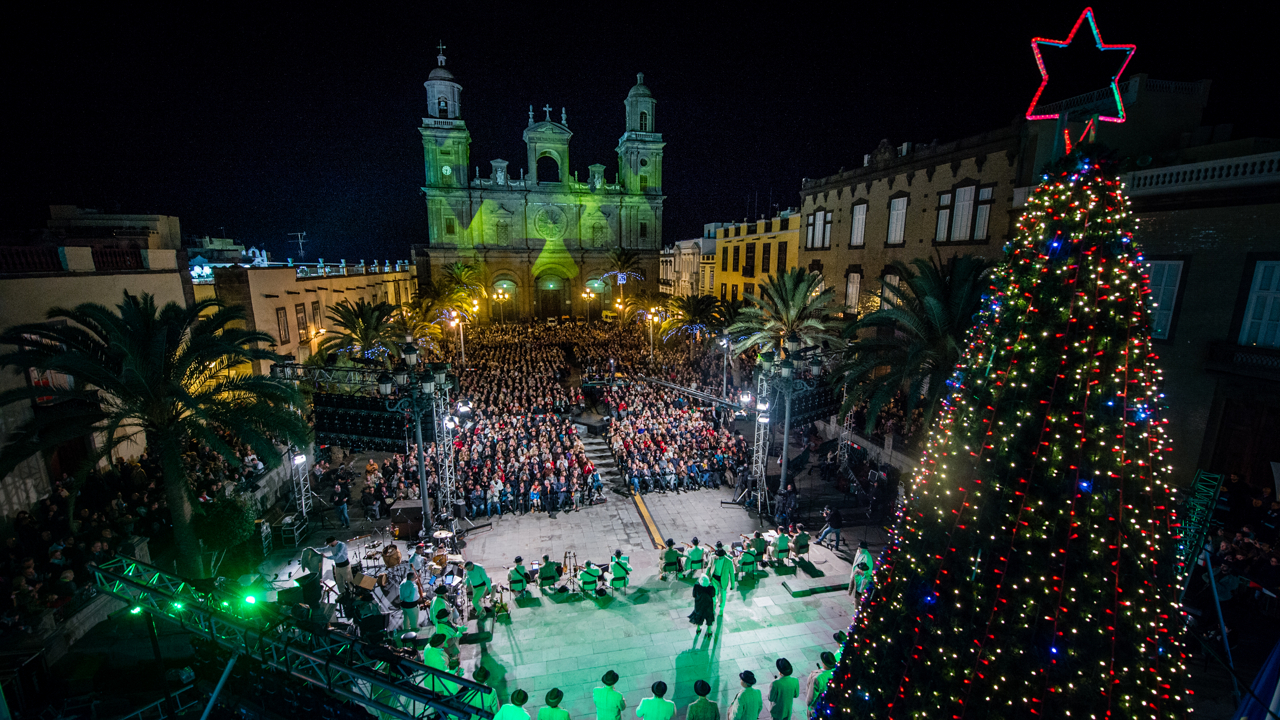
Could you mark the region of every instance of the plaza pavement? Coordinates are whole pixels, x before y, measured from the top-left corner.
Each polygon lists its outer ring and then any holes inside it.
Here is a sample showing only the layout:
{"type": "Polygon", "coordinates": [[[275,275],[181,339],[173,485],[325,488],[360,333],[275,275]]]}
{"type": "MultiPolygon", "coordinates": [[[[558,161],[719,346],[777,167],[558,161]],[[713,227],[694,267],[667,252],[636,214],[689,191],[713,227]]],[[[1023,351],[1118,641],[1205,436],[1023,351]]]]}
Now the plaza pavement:
{"type": "MultiPolygon", "coordinates": [[[[544,704],[545,692],[557,686],[566,694],[562,706],[572,717],[585,718],[595,713],[590,694],[608,669],[617,671],[630,714],[657,679],[668,683],[668,695],[681,709],[694,698],[693,682],[707,679],[723,713],[739,689],[738,672],[752,669],[765,693],[775,676],[774,663],[779,656],[789,658],[801,680],[814,668],[822,651],[834,649],[833,632],[847,628],[852,605],[843,589],[794,598],[783,582],[798,590],[848,583],[849,561],[815,545],[801,568],[769,568],[729,593],[724,615],[715,632],[698,634],[686,618],[692,609],[691,579],[659,580],[658,557],[634,500],[615,491],[607,491],[608,502],[573,512],[496,517],[490,527],[468,533],[465,556],[487,568],[495,583],[505,584],[506,571],[517,554],[529,562],[546,555],[559,562],[567,551],[576,552],[578,563],[605,562],[613,549],[623,549],[634,569],[630,590],[609,598],[588,600],[575,593],[545,593],[534,589],[532,598],[510,603],[510,618],[484,618],[482,632],[472,631],[463,641],[463,659],[469,675],[479,663],[491,672],[489,683],[505,701],[516,688],[528,692],[531,715],[544,704]]],[[[759,522],[740,507],[720,505],[732,495],[723,489],[646,495],[642,498],[661,536],[684,542],[696,535],[706,545],[739,540],[739,534],[760,529],[759,522]]]]}

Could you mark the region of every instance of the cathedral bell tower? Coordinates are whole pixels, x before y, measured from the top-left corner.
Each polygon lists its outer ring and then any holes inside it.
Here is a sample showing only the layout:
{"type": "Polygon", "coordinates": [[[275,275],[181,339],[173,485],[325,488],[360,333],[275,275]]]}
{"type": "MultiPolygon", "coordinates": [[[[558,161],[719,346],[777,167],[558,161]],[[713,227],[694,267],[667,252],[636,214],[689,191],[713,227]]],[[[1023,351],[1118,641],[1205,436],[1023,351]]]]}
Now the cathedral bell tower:
{"type": "Polygon", "coordinates": [[[626,115],[626,130],[620,139],[617,149],[619,183],[626,197],[623,210],[623,241],[625,246],[643,249],[656,249],[661,246],[662,202],[662,162],[664,143],[656,128],[656,101],[648,87],[644,83],[644,76],[641,72],[637,77],[637,83],[630,91],[625,101],[626,115]]]}
{"type": "Polygon", "coordinates": [[[460,102],[461,87],[445,67],[444,44],[438,46],[440,53],[437,57],[438,67],[432,70],[424,86],[428,99],[427,114],[420,129],[423,140],[426,174],[426,186],[431,187],[449,187],[466,188],[468,184],[469,153],[470,135],[462,118],[460,102]]]}

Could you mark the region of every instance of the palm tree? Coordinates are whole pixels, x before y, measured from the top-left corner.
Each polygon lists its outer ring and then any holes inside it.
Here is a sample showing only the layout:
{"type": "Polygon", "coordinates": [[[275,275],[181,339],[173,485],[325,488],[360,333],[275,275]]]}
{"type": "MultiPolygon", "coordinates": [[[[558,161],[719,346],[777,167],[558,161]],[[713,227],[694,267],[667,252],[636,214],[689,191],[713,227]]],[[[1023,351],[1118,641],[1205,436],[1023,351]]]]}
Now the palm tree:
{"type": "Polygon", "coordinates": [[[759,285],[759,294],[746,294],[737,320],[726,329],[737,341],[732,351],[740,353],[753,346],[769,349],[780,349],[786,337],[795,334],[804,346],[816,345],[825,340],[835,340],[838,336],[838,321],[832,317],[829,306],[834,294],[831,288],[822,288],[823,276],[798,268],[793,268],[786,272],[770,276],[767,281],[759,285]]]}
{"type": "Polygon", "coordinates": [[[469,299],[487,297],[482,274],[478,267],[464,262],[456,262],[442,267],[442,276],[440,284],[451,293],[460,293],[469,299]]]}
{"type": "Polygon", "coordinates": [[[691,337],[705,333],[710,334],[715,332],[723,326],[724,315],[719,300],[712,295],[684,296],[673,297],[667,304],[670,314],[660,327],[664,341],[678,334],[685,334],[691,337]]]}
{"type": "Polygon", "coordinates": [[[836,369],[847,393],[841,412],[842,417],[861,402],[867,402],[867,429],[872,428],[880,411],[899,393],[905,394],[908,412],[922,406],[928,419],[946,388],[946,382],[960,358],[963,341],[990,285],[987,276],[995,262],[975,255],[956,256],[948,273],[932,260],[913,259],[914,271],[900,260],[891,263],[906,290],[885,285],[882,308],[845,327],[844,336],[851,341],[844,361],[836,369]]]}
{"type": "Polygon", "coordinates": [[[396,309],[389,325],[394,336],[415,340],[420,349],[437,354],[443,334],[441,326],[434,322],[430,321],[417,304],[409,303],[396,309]]]}
{"type": "Polygon", "coordinates": [[[419,315],[428,323],[438,324],[446,321],[466,304],[465,292],[447,285],[443,280],[437,283],[429,279],[420,282],[411,304],[419,315]]]}
{"type": "Polygon", "coordinates": [[[644,275],[640,267],[640,256],[636,251],[626,248],[615,248],[610,250],[606,258],[606,265],[608,270],[602,277],[614,277],[619,290],[619,300],[625,302],[624,292],[622,286],[629,280],[645,280],[644,275]]]}
{"type": "Polygon", "coordinates": [[[70,309],[50,308],[47,317],[67,324],[29,324],[12,327],[0,333],[0,343],[17,348],[0,355],[0,365],[65,374],[74,380],[68,388],[24,387],[0,393],[0,406],[51,396],[61,402],[18,427],[0,453],[0,478],[12,471],[21,461],[73,439],[98,437],[97,446],[74,472],[80,479],[122,444],[145,439],[147,450],[159,458],[183,575],[203,578],[205,570],[193,524],[193,490],[185,473],[182,454],[191,442],[206,444],[235,463],[237,455],[222,433],[257,448],[264,463],[278,463],[279,457],[268,450],[277,442],[308,444],[312,435],[301,413],[302,397],[290,383],[243,372],[253,362],[280,358],[262,347],[274,341],[268,333],[243,329],[244,311],[238,306],[225,307],[210,299],[187,307],[172,302],[158,309],[152,295],[133,296],[126,291],[116,310],[89,302],[70,309]]]}
{"type": "Polygon", "coordinates": [[[380,358],[385,364],[386,358],[382,354],[400,355],[399,343],[404,335],[397,336],[392,324],[392,319],[396,309],[392,304],[385,302],[372,303],[362,298],[353,303],[345,300],[329,309],[329,318],[342,332],[327,335],[320,345],[321,352],[348,352],[353,359],[361,358],[366,360],[380,358]]]}

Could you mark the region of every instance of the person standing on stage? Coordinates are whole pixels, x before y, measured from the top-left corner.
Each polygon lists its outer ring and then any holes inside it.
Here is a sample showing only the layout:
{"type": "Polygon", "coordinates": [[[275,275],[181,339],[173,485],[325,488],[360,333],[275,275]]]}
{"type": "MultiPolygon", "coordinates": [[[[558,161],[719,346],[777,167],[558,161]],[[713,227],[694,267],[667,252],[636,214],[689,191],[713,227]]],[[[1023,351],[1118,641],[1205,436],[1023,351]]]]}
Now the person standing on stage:
{"type": "Polygon", "coordinates": [[[781,658],[776,661],[776,667],[780,675],[773,682],[770,687],[769,700],[771,704],[770,713],[772,720],[788,720],[792,717],[793,703],[799,694],[799,681],[792,676],[793,668],[790,662],[786,658],[781,658]]]}
{"type": "Polygon", "coordinates": [[[719,599],[718,615],[723,615],[728,590],[736,588],[736,570],[732,558],[728,557],[723,547],[717,547],[711,571],[711,581],[714,585],[719,599]]]}
{"type": "Polygon", "coordinates": [[[530,720],[530,714],[522,708],[528,700],[528,696],[527,692],[521,689],[517,689],[511,694],[509,703],[502,705],[494,716],[493,720],[530,720]]]}
{"type": "Polygon", "coordinates": [[[336,588],[339,596],[345,594],[348,586],[352,581],[352,573],[348,556],[346,543],[338,541],[334,536],[326,537],[325,545],[313,550],[331,559],[334,563],[333,576],[336,588]]]}
{"type": "Polygon", "coordinates": [[[672,720],[675,714],[676,707],[673,702],[664,699],[668,686],[662,681],[657,681],[650,686],[654,697],[647,698],[641,701],[636,710],[636,715],[642,720],[672,720]]]}
{"type": "Polygon", "coordinates": [[[694,610],[689,616],[689,620],[697,626],[696,634],[701,632],[704,623],[710,628],[715,621],[715,602],[716,590],[704,573],[699,578],[697,583],[692,587],[692,593],[694,604],[694,610]]]}
{"type": "Polygon", "coordinates": [[[593,690],[593,699],[596,710],[596,720],[621,720],[622,713],[626,706],[624,696],[613,688],[620,678],[615,671],[609,670],[602,677],[603,687],[598,687],[593,690]]]}
{"type": "Polygon", "coordinates": [[[345,529],[350,529],[349,508],[350,492],[340,484],[335,484],[334,488],[331,494],[331,504],[333,505],[337,519],[341,526],[345,529]]]}
{"type": "Polygon", "coordinates": [[[401,607],[403,614],[403,628],[407,631],[416,631],[418,628],[421,596],[416,577],[416,573],[409,571],[399,585],[399,594],[401,607]]]}
{"type": "Polygon", "coordinates": [[[811,673],[808,683],[809,689],[806,703],[808,714],[812,714],[815,705],[825,691],[832,676],[837,663],[835,656],[829,651],[825,651],[820,654],[821,668],[811,673]]]}
{"type": "Polygon", "coordinates": [[[853,599],[855,615],[858,613],[864,594],[870,589],[873,582],[873,575],[874,561],[868,549],[867,542],[864,540],[859,542],[859,546],[854,556],[848,590],[853,599]]]}
{"type": "Polygon", "coordinates": [[[690,575],[704,568],[705,547],[700,546],[698,537],[694,537],[691,542],[691,546],[686,555],[687,560],[685,568],[684,574],[690,575]]]}
{"type": "Polygon", "coordinates": [[[457,623],[460,619],[456,614],[455,610],[448,600],[447,596],[448,588],[442,581],[435,585],[434,596],[432,599],[428,613],[430,619],[434,620],[438,615],[439,611],[443,609],[448,611],[451,622],[457,623]]]}
{"type": "Polygon", "coordinates": [[[720,720],[718,704],[707,699],[707,695],[711,692],[711,686],[704,679],[695,681],[694,690],[698,698],[689,704],[686,709],[685,720],[720,720]]]}
{"type": "Polygon", "coordinates": [[[731,703],[732,710],[730,714],[729,720],[757,720],[763,708],[763,701],[761,692],[754,687],[756,679],[753,673],[749,670],[739,673],[742,689],[731,703]]]}
{"type": "Polygon", "coordinates": [[[483,609],[482,600],[492,591],[492,583],[485,569],[471,561],[467,561],[464,565],[468,585],[470,589],[473,609],[478,619],[483,609]]]}
{"type": "Polygon", "coordinates": [[[621,549],[616,549],[612,559],[610,571],[612,580],[622,578],[623,582],[621,586],[624,591],[629,584],[629,576],[632,571],[631,567],[623,556],[621,549]]]}
{"type": "Polygon", "coordinates": [[[537,720],[570,720],[570,716],[568,712],[560,708],[559,705],[564,696],[563,692],[558,688],[552,688],[545,696],[546,705],[540,709],[537,714],[537,720]]]}

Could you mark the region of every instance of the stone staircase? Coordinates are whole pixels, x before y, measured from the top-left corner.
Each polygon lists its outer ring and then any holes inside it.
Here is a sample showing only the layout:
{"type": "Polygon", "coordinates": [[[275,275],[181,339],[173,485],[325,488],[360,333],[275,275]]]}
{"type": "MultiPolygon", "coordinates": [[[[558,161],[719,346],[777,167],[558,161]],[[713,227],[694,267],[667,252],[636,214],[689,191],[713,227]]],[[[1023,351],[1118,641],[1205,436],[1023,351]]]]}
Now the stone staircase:
{"type": "Polygon", "coordinates": [[[596,467],[606,488],[611,488],[626,493],[626,484],[612,455],[608,443],[600,437],[588,435],[584,432],[581,436],[586,455],[596,467]]]}

